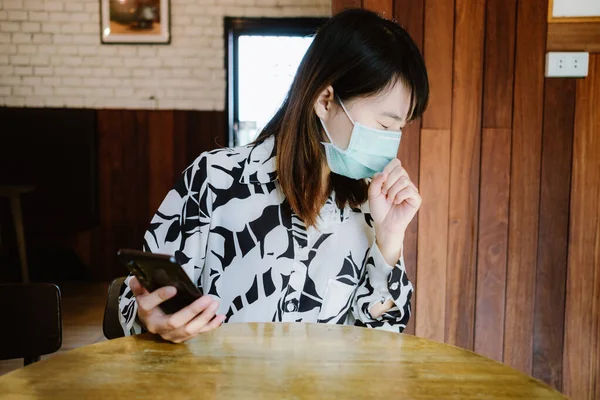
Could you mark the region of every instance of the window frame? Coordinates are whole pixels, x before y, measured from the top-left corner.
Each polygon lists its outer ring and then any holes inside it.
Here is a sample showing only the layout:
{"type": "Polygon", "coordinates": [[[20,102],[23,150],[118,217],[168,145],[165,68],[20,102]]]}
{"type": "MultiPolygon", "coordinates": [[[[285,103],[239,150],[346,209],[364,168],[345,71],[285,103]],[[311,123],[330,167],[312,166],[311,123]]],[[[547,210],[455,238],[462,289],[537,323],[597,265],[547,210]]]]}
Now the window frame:
{"type": "Polygon", "coordinates": [[[330,18],[324,17],[310,17],[274,18],[266,17],[262,18],[232,17],[225,17],[224,21],[225,35],[225,60],[226,82],[225,114],[228,140],[228,145],[232,147],[237,145],[236,140],[236,128],[239,121],[239,111],[237,101],[239,97],[239,85],[238,76],[239,62],[238,57],[239,37],[243,35],[272,36],[311,36],[330,18]]]}

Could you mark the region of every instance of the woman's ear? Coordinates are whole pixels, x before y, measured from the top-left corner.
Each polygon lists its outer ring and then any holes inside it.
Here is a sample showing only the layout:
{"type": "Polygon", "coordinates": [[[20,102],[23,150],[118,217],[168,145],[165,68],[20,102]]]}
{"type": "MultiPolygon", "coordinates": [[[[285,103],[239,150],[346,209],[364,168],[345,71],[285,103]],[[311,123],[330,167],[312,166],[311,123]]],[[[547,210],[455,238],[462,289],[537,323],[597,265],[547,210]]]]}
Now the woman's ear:
{"type": "Polygon", "coordinates": [[[335,99],[333,87],[329,85],[320,93],[318,98],[314,105],[315,114],[324,121],[327,122],[332,114],[332,108],[335,99]]]}

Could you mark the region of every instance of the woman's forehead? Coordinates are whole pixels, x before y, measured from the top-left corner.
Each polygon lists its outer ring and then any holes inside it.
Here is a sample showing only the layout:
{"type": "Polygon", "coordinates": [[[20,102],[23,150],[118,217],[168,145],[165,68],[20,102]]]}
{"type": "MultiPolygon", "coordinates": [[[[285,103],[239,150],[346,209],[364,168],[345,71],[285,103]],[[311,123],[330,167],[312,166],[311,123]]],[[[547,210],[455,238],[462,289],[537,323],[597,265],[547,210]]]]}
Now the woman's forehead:
{"type": "Polygon", "coordinates": [[[408,114],[410,107],[411,94],[406,85],[399,81],[398,82],[383,92],[369,96],[362,97],[355,102],[355,106],[372,110],[372,111],[390,114],[395,114],[404,117],[408,114]]]}

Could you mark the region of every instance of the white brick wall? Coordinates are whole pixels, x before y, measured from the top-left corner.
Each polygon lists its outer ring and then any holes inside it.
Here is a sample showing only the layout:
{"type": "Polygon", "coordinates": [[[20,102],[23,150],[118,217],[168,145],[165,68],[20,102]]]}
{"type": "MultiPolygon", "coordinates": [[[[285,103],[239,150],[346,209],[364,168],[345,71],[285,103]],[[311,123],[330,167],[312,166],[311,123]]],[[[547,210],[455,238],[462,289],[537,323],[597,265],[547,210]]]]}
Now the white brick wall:
{"type": "Polygon", "coordinates": [[[309,16],[330,16],[331,0],[171,0],[171,45],[101,45],[99,29],[99,0],[0,0],[0,106],[33,107],[136,108],[223,110],[225,99],[225,88],[223,22],[225,16],[270,17],[309,16]]]}

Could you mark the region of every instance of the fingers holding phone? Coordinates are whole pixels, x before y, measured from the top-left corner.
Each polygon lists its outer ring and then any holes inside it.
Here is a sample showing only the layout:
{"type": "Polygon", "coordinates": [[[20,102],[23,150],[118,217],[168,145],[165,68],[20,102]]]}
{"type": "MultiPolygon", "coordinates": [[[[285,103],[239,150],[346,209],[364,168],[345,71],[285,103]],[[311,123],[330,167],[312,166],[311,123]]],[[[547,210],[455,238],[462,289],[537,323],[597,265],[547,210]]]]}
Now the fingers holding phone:
{"type": "Polygon", "coordinates": [[[220,326],[225,319],[225,315],[216,315],[220,303],[208,296],[203,297],[176,313],[168,317],[167,323],[167,327],[173,329],[160,335],[163,339],[178,343],[185,341],[192,338],[201,333],[207,332],[220,326]]]}
{"type": "Polygon", "coordinates": [[[178,291],[172,286],[162,287],[152,292],[147,291],[134,276],[129,283],[138,305],[138,316],[142,322],[151,333],[159,334],[164,339],[175,343],[179,343],[188,340],[201,333],[207,332],[220,326],[225,320],[225,315],[216,315],[220,303],[209,296],[202,296],[184,308],[170,315],[166,315],[159,305],[174,297],[178,291]]]}

